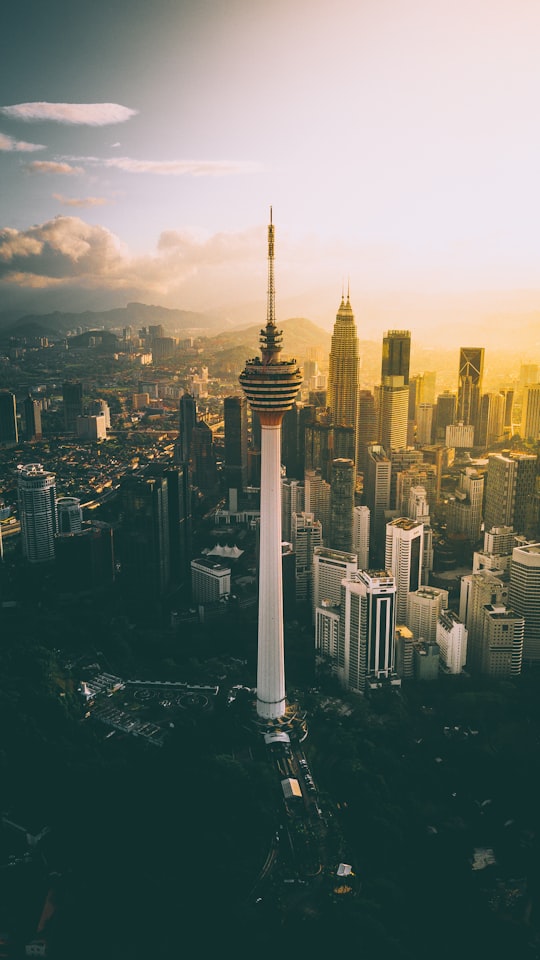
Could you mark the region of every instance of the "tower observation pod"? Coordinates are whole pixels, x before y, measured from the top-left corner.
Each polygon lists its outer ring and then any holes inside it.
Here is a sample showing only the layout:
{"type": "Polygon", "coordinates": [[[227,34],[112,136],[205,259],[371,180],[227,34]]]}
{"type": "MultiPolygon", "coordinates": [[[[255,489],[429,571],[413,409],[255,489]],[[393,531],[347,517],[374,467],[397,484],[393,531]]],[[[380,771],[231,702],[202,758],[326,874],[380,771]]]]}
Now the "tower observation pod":
{"type": "Polygon", "coordinates": [[[275,322],[274,263],[274,230],[271,211],[268,229],[268,285],[266,326],[260,332],[260,356],[247,361],[239,381],[253,412],[258,414],[261,426],[260,556],[259,561],[258,657],[257,666],[257,714],[261,720],[274,721],[284,716],[287,709],[285,685],[283,611],[281,509],[281,426],[284,413],[292,407],[302,383],[302,374],[296,361],[280,359],[283,337],[275,322]]]}

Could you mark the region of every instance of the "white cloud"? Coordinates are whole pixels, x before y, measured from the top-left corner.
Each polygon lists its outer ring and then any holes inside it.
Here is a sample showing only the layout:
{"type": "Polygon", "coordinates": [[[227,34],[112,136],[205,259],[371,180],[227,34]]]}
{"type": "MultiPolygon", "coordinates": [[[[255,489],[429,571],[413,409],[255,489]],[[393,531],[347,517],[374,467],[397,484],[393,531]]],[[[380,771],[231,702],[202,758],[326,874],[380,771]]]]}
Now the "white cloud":
{"type": "Polygon", "coordinates": [[[103,227],[89,225],[78,218],[59,216],[40,225],[34,226],[23,232],[8,228],[0,231],[0,275],[9,280],[19,277],[18,282],[25,286],[25,278],[32,286],[32,279],[40,278],[42,282],[82,278],[104,278],[117,271],[125,256],[116,237],[103,227]]]}
{"type": "Polygon", "coordinates": [[[47,161],[33,161],[25,167],[30,173],[66,175],[70,176],[75,175],[80,175],[84,173],[83,167],[73,166],[65,162],[47,161]]]}
{"type": "Polygon", "coordinates": [[[54,193],[53,198],[62,204],[70,207],[87,208],[98,206],[103,206],[109,202],[105,197],[95,197],[91,196],[80,198],[73,197],[73,198],[63,196],[62,194],[54,193]]]}
{"type": "Polygon", "coordinates": [[[93,103],[87,104],[67,103],[29,102],[19,104],[0,107],[0,113],[10,118],[27,122],[34,121],[50,121],[64,124],[77,125],[102,126],[124,122],[136,115],[139,111],[114,103],[93,103]]]}
{"type": "Polygon", "coordinates": [[[28,143],[24,141],[19,141],[5,134],[0,133],[0,151],[5,152],[33,152],[45,149],[45,145],[39,144],[28,143]]]}
{"type": "Polygon", "coordinates": [[[7,227],[0,231],[0,282],[15,284],[21,288],[61,286],[100,290],[124,290],[127,295],[138,297],[176,295],[186,281],[209,270],[228,271],[237,268],[244,277],[245,264],[256,255],[260,258],[260,235],[255,231],[232,235],[219,234],[202,241],[186,233],[169,232],[162,234],[156,253],[134,258],[114,235],[102,226],[91,226],[78,217],[59,216],[21,232],[7,227]]]}
{"type": "Polygon", "coordinates": [[[67,160],[108,168],[119,169],[129,173],[140,174],[148,173],[164,176],[224,176],[255,172],[262,170],[261,165],[247,161],[216,161],[194,160],[174,160],[168,161],[142,160],[126,157],[102,158],[87,156],[66,157],[67,160]]]}

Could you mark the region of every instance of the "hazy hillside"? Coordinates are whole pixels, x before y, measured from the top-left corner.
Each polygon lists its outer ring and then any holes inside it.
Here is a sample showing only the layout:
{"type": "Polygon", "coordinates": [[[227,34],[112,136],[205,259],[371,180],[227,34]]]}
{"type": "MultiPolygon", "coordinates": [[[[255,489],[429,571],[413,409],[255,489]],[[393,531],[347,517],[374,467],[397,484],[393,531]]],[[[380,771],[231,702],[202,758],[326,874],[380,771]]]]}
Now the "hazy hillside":
{"type": "Polygon", "coordinates": [[[101,312],[87,311],[79,313],[57,311],[47,314],[29,314],[21,317],[14,321],[10,313],[5,322],[0,316],[0,330],[4,336],[44,336],[49,337],[66,336],[69,331],[74,331],[79,328],[121,331],[123,327],[131,326],[135,332],[143,326],[162,324],[167,334],[172,335],[191,330],[215,330],[223,325],[223,320],[215,315],[139,303],[129,303],[124,307],[101,312]]]}

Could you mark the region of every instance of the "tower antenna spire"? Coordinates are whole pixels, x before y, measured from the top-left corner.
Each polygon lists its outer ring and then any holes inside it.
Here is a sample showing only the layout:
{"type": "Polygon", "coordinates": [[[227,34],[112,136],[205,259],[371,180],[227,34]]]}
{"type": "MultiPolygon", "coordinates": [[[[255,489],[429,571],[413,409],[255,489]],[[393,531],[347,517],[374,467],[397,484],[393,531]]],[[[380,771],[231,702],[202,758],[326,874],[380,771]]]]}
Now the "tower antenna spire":
{"type": "Polygon", "coordinates": [[[267,301],[267,324],[275,325],[275,295],[274,272],[274,228],[272,220],[272,205],[270,208],[270,222],[268,226],[268,278],[267,301]]]}

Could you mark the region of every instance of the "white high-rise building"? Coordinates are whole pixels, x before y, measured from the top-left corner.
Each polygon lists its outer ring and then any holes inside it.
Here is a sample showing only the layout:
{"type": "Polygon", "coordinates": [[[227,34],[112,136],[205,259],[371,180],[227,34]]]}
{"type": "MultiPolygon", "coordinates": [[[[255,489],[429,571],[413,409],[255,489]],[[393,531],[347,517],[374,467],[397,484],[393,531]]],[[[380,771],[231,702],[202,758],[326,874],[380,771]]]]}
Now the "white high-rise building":
{"type": "Polygon", "coordinates": [[[18,468],[18,497],[23,555],[31,563],[36,563],[54,560],[55,555],[54,542],[58,527],[55,474],[45,471],[41,463],[32,463],[18,468]]]}
{"type": "Polygon", "coordinates": [[[370,523],[370,511],[368,506],[355,506],[353,510],[353,520],[352,549],[357,555],[359,569],[367,569],[369,566],[370,523]]]}
{"type": "Polygon", "coordinates": [[[461,577],[460,607],[459,612],[460,620],[464,623],[468,631],[468,655],[467,666],[474,671],[479,671],[481,667],[483,633],[484,629],[484,608],[486,604],[506,604],[508,599],[509,585],[503,578],[487,571],[461,577]]]}
{"type": "Polygon", "coordinates": [[[433,508],[437,501],[438,478],[436,466],[427,464],[412,465],[396,473],[396,508],[401,515],[409,515],[409,499],[411,488],[420,486],[424,488],[429,509],[433,508]]]}
{"type": "Polygon", "coordinates": [[[420,444],[430,444],[432,440],[433,419],[435,407],[433,403],[421,402],[416,406],[416,420],[417,424],[416,431],[416,442],[420,444]]]}
{"type": "Polygon", "coordinates": [[[379,396],[379,432],[381,444],[386,451],[400,450],[407,447],[407,432],[409,389],[402,376],[387,376],[383,378],[379,396]]]}
{"type": "Polygon", "coordinates": [[[375,444],[368,444],[366,458],[366,469],[364,477],[364,494],[366,503],[371,513],[371,526],[370,531],[371,553],[380,552],[375,550],[377,543],[381,542],[384,536],[385,518],[385,511],[390,509],[391,493],[391,462],[382,446],[375,444]]]}
{"type": "Polygon", "coordinates": [[[105,419],[105,425],[106,429],[111,429],[111,417],[109,405],[105,399],[96,399],[89,402],[88,407],[88,414],[96,416],[103,415],[105,419]]]}
{"type": "Polygon", "coordinates": [[[417,591],[422,582],[423,544],[423,524],[400,516],[386,525],[385,569],[395,578],[397,595],[396,600],[396,616],[398,624],[406,623],[408,593],[417,591]]]}
{"type": "Polygon", "coordinates": [[[293,514],[291,526],[291,540],[295,554],[296,600],[309,600],[312,595],[313,573],[313,557],[315,549],[322,546],[322,526],[320,521],[315,520],[313,513],[302,512],[293,514]]]}
{"type": "Polygon", "coordinates": [[[540,659],[540,543],[530,543],[513,549],[510,570],[510,579],[509,602],[513,610],[525,619],[523,660],[529,663],[538,663],[540,659]]]}
{"type": "Polygon", "coordinates": [[[99,440],[106,439],[106,419],[104,413],[98,415],[82,416],[78,416],[76,420],[76,433],[79,438],[87,440],[99,440]]]}
{"type": "Polygon", "coordinates": [[[530,523],[530,517],[536,486],[537,455],[521,453],[512,451],[509,455],[495,454],[489,456],[486,483],[484,519],[486,528],[505,526],[512,526],[517,534],[526,534],[530,523]]]}
{"type": "Polygon", "coordinates": [[[466,449],[474,447],[474,433],[475,431],[474,424],[465,424],[459,421],[459,423],[448,425],[445,430],[445,446],[452,448],[460,448],[466,449]]]}
{"type": "Polygon", "coordinates": [[[359,571],[351,577],[343,580],[341,586],[340,626],[337,662],[337,673],[344,687],[363,693],[367,686],[375,686],[384,681],[399,683],[395,673],[395,610],[396,588],[394,578],[386,571],[359,571]]]}
{"type": "Polygon", "coordinates": [[[436,631],[436,639],[440,652],[440,658],[448,673],[455,674],[461,673],[467,659],[467,629],[455,612],[446,609],[439,615],[436,631]]]}
{"type": "Polygon", "coordinates": [[[540,384],[525,385],[523,397],[521,436],[525,439],[533,441],[540,439],[540,384]]]}
{"type": "Polygon", "coordinates": [[[192,594],[193,601],[198,604],[213,603],[231,592],[231,567],[215,558],[201,557],[191,561],[191,572],[192,594]]]}
{"type": "Polygon", "coordinates": [[[477,541],[481,533],[484,485],[484,477],[476,469],[468,467],[460,475],[459,484],[447,506],[447,527],[449,533],[461,535],[470,540],[477,541]]]}
{"type": "Polygon", "coordinates": [[[329,483],[322,478],[320,468],[315,469],[307,469],[305,472],[304,487],[305,505],[305,511],[314,515],[315,519],[320,521],[322,525],[323,542],[328,538],[330,531],[331,503],[331,487],[329,483]]]}
{"type": "Polygon", "coordinates": [[[433,568],[433,561],[434,557],[433,546],[433,533],[430,522],[430,515],[428,502],[425,487],[421,486],[413,486],[410,490],[407,515],[410,519],[423,523],[424,527],[423,542],[423,555],[422,582],[427,583],[429,579],[429,575],[433,568]]]}
{"type": "Polygon", "coordinates": [[[315,620],[315,649],[320,658],[330,664],[333,670],[337,673],[340,615],[340,604],[330,600],[323,600],[320,606],[316,607],[315,620]]]}
{"type": "Polygon", "coordinates": [[[304,482],[295,479],[282,478],[281,483],[281,503],[282,525],[282,536],[286,541],[291,541],[291,521],[293,513],[301,513],[304,509],[305,504],[304,493],[304,482]]]}
{"type": "Polygon", "coordinates": [[[507,678],[520,675],[522,667],[523,655],[525,622],[524,618],[503,604],[487,604],[484,608],[484,625],[482,637],[480,672],[487,676],[507,678]]]}
{"type": "Polygon", "coordinates": [[[268,277],[267,322],[260,335],[261,358],[248,360],[239,380],[253,412],[257,412],[261,428],[260,534],[257,687],[257,714],[262,720],[271,722],[285,716],[287,709],[285,682],[284,649],[281,514],[281,426],[284,413],[291,409],[300,389],[303,378],[295,359],[284,360],[280,357],[283,337],[275,322],[274,260],[274,227],[271,221],[268,230],[268,277]]]}
{"type": "Polygon", "coordinates": [[[408,594],[405,624],[413,634],[415,639],[424,639],[431,642],[437,640],[437,625],[440,614],[448,608],[448,591],[430,586],[424,586],[408,594]]]}
{"type": "Polygon", "coordinates": [[[339,604],[341,598],[341,581],[345,578],[350,578],[358,569],[357,554],[328,549],[324,547],[315,547],[313,555],[313,600],[314,620],[316,608],[322,605],[322,600],[329,600],[339,604]]]}

